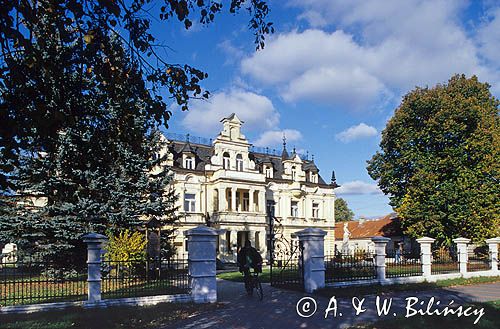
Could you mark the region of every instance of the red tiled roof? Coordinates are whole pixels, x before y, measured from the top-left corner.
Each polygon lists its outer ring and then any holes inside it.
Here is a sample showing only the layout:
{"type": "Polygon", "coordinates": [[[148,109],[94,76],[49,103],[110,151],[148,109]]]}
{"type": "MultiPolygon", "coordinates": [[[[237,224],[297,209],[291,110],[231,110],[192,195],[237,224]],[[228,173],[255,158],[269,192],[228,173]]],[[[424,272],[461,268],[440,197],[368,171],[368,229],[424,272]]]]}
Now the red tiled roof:
{"type": "MultiPolygon", "coordinates": [[[[371,237],[380,236],[389,237],[402,235],[399,218],[393,215],[388,215],[382,218],[374,220],[365,220],[364,222],[356,221],[348,221],[348,229],[351,234],[350,239],[371,238],[371,237]]],[[[335,240],[343,240],[344,231],[343,227],[345,222],[337,222],[334,227],[335,231],[335,240]]]]}

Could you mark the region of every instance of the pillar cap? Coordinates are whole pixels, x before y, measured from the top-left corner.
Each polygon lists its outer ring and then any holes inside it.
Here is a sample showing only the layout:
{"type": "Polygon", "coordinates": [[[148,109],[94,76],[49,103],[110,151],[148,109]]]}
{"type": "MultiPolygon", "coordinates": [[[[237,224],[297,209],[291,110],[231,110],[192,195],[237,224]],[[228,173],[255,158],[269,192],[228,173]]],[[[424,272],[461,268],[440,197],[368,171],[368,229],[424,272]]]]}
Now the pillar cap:
{"type": "Polygon", "coordinates": [[[390,241],[391,239],[387,237],[377,236],[373,237],[370,239],[375,243],[386,243],[390,241]]]}
{"type": "Polygon", "coordinates": [[[500,237],[496,237],[494,238],[487,239],[484,241],[488,244],[491,244],[500,243],[500,237]]]}
{"type": "Polygon", "coordinates": [[[93,232],[83,235],[82,238],[84,243],[99,243],[103,242],[107,240],[107,237],[104,235],[93,232]]]}
{"type": "Polygon", "coordinates": [[[308,237],[313,236],[324,237],[327,233],[327,232],[321,229],[317,228],[311,228],[311,227],[293,233],[292,236],[295,236],[299,238],[299,239],[302,237],[308,237]]]}
{"type": "Polygon", "coordinates": [[[419,243],[432,243],[436,240],[434,238],[426,237],[422,237],[415,240],[419,243]]]}
{"type": "Polygon", "coordinates": [[[199,226],[185,231],[184,230],[184,235],[187,236],[195,236],[193,235],[200,236],[217,236],[219,233],[215,229],[202,225],[199,226]]]}
{"type": "Polygon", "coordinates": [[[456,244],[461,243],[465,243],[465,244],[470,242],[470,239],[461,237],[453,239],[453,242],[458,243],[456,244]]]}

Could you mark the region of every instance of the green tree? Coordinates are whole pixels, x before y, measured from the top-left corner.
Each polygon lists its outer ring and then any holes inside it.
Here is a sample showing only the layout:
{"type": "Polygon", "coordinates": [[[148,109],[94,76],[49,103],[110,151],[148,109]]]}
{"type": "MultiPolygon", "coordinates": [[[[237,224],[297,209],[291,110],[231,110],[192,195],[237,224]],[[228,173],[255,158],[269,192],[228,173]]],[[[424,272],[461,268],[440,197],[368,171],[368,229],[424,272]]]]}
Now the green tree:
{"type": "Polygon", "coordinates": [[[347,203],[344,199],[340,198],[336,198],[334,206],[335,206],[335,222],[338,222],[349,221],[353,219],[354,215],[353,211],[349,208],[347,203]]]}
{"type": "MultiPolygon", "coordinates": [[[[175,191],[169,190],[170,175],[162,164],[165,159],[157,156],[162,144],[159,128],[166,126],[171,114],[166,108],[174,101],[185,111],[190,98],[208,97],[208,92],[202,90],[200,83],[208,75],[188,65],[170,64],[158,55],[157,39],[150,32],[151,21],[156,17],[161,21],[180,20],[188,29],[191,25],[190,17],[196,14],[202,24],[209,24],[222,9],[222,5],[212,1],[167,1],[155,12],[150,11],[151,1],[135,0],[131,1],[91,0],[84,3],[74,0],[9,1],[3,4],[0,16],[0,160],[0,240],[17,242],[19,246],[64,264],[68,258],[83,259],[80,235],[91,230],[101,233],[135,227],[143,220],[155,217],[165,226],[175,224],[175,191]]],[[[228,8],[233,13],[245,5],[250,11],[250,26],[255,32],[257,47],[263,47],[264,34],[272,32],[272,27],[265,19],[269,9],[264,1],[256,0],[248,2],[232,0],[228,8]]],[[[162,237],[168,236],[169,230],[162,230],[162,237]]]]}
{"type": "Polygon", "coordinates": [[[479,242],[486,238],[499,235],[500,231],[500,183],[500,122],[498,110],[499,101],[491,95],[488,84],[479,82],[475,76],[467,78],[463,75],[456,75],[445,84],[430,88],[417,88],[406,95],[382,133],[381,148],[368,163],[368,171],[372,178],[377,180],[381,189],[390,196],[391,204],[402,219],[402,226],[406,233],[412,237],[429,236],[436,238],[440,244],[450,244],[452,239],[460,236],[470,238],[475,242],[479,242]]]}

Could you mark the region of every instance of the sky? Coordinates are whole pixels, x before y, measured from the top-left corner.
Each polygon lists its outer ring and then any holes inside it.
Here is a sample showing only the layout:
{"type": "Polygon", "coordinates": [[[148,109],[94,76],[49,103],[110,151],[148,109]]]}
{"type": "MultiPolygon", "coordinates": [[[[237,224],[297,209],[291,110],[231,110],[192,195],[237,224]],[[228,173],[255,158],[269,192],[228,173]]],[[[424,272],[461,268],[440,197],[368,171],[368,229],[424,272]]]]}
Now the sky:
{"type": "Polygon", "coordinates": [[[333,0],[290,0],[286,1],[269,1],[270,11],[269,20],[274,23],[275,33],[267,37],[265,49],[256,52],[252,33],[248,28],[248,14],[242,10],[238,15],[220,14],[214,23],[207,26],[196,23],[187,32],[180,23],[153,25],[153,31],[165,48],[164,57],[171,63],[185,63],[209,73],[202,85],[212,93],[208,101],[192,101],[188,112],[184,112],[173,106],[168,132],[212,138],[221,130],[220,119],[234,112],[244,121],[243,132],[253,145],[281,149],[284,131],[289,152],[293,147],[314,157],[324,179],[328,182],[334,169],[339,187],[335,193],[346,200],[357,217],[378,217],[392,212],[388,197],[381,192],[366,170],[366,162],[378,151],[382,131],[405,95],[417,86],[424,87],[444,83],[454,74],[477,75],[481,81],[489,83],[494,96],[500,97],[500,1],[378,0],[341,1],[333,0]]]}

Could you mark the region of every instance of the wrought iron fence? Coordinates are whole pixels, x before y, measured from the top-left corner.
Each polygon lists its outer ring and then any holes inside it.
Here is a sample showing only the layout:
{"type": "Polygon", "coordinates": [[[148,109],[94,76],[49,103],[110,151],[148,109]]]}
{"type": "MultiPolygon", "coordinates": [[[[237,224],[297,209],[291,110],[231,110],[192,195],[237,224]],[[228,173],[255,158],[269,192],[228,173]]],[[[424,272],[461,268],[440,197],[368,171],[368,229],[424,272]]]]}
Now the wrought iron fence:
{"type": "Polygon", "coordinates": [[[303,263],[302,246],[298,241],[292,240],[287,248],[281,249],[274,249],[271,266],[271,271],[270,275],[271,281],[271,286],[280,287],[302,290],[303,288],[303,276],[304,272],[303,263]]]}
{"type": "Polygon", "coordinates": [[[120,298],[162,295],[180,294],[189,293],[188,261],[186,259],[174,258],[166,259],[153,259],[139,260],[117,261],[103,260],[101,269],[102,283],[102,292],[103,298],[120,298]]]}
{"type": "Polygon", "coordinates": [[[4,260],[0,263],[0,307],[7,306],[67,301],[80,301],[87,299],[87,267],[77,269],[63,268],[60,264],[56,264],[52,262],[36,259],[30,256],[16,256],[14,259],[4,260]]]}
{"type": "Polygon", "coordinates": [[[418,276],[422,275],[422,271],[421,260],[420,252],[417,250],[409,252],[401,252],[396,249],[391,251],[387,252],[386,259],[386,277],[389,278],[401,277],[418,276]]]}
{"type": "Polygon", "coordinates": [[[486,271],[491,269],[490,261],[490,257],[489,253],[487,249],[483,247],[478,247],[472,251],[468,252],[467,271],[471,272],[478,271],[486,271]]]}
{"type": "Polygon", "coordinates": [[[442,247],[438,249],[432,251],[432,255],[431,274],[441,274],[454,273],[459,272],[458,253],[456,247],[452,246],[447,248],[446,247],[442,247]]]}
{"type": "Polygon", "coordinates": [[[333,255],[329,255],[325,256],[325,283],[361,280],[368,280],[376,278],[376,272],[373,253],[365,251],[357,251],[353,253],[346,253],[338,252],[333,255]]]}

